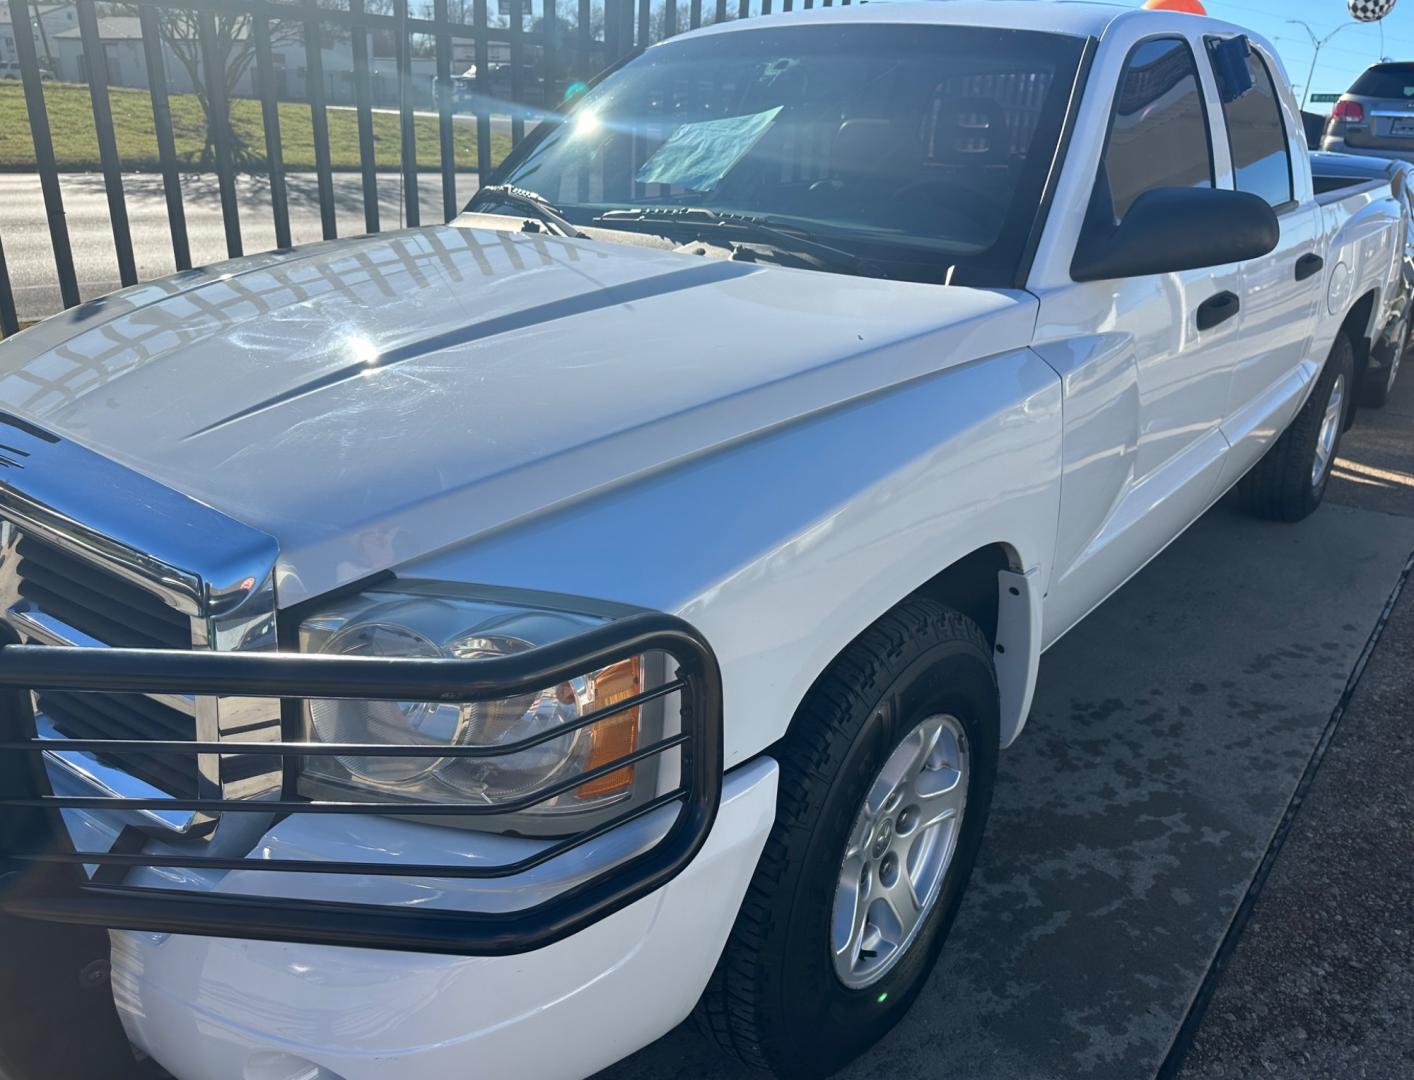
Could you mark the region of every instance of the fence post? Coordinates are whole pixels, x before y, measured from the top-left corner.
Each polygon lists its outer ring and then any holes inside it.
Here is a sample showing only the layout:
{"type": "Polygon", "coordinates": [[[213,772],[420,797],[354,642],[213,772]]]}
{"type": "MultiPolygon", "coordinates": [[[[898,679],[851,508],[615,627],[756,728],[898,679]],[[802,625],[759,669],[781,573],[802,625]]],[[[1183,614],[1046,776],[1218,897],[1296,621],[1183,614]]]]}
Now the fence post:
{"type": "Polygon", "coordinates": [[[487,0],[474,0],[473,7],[474,31],[474,51],[476,71],[475,82],[477,139],[478,185],[485,185],[492,170],[491,151],[491,97],[490,93],[487,0]]]}
{"type": "Polygon", "coordinates": [[[337,231],[331,169],[328,122],[325,106],[321,29],[317,19],[306,19],[303,27],[306,61],[306,93],[309,103],[316,168],[316,175],[323,239],[336,239],[337,231]]]}
{"type": "Polygon", "coordinates": [[[277,248],[286,249],[292,246],[283,160],[280,121],[269,33],[269,21],[263,14],[253,17],[258,78],[260,82],[262,114],[270,182],[273,221],[277,248]]]}
{"type": "Polygon", "coordinates": [[[405,224],[410,227],[420,226],[420,211],[416,149],[416,134],[413,104],[411,100],[411,66],[410,43],[406,24],[408,13],[408,0],[394,0],[394,11],[397,24],[395,48],[399,85],[400,163],[404,189],[405,224]]]}
{"type": "Polygon", "coordinates": [[[576,74],[576,81],[583,83],[594,73],[590,70],[593,38],[591,0],[579,0],[577,13],[578,29],[577,39],[578,47],[576,74]]]}
{"type": "Polygon", "coordinates": [[[76,306],[80,300],[44,97],[37,54],[34,45],[29,3],[25,0],[9,0],[12,25],[39,175],[46,211],[62,303],[66,307],[76,306]]]}
{"type": "Polygon", "coordinates": [[[364,0],[350,0],[350,13],[355,16],[351,31],[351,40],[363,204],[366,231],[373,234],[379,231],[379,207],[375,149],[372,121],[368,58],[368,31],[357,18],[365,13],[364,0]]]}
{"type": "Polygon", "coordinates": [[[125,286],[136,284],[137,276],[122,181],[121,168],[110,105],[106,52],[99,38],[96,12],[92,0],[78,0],[76,7],[82,49],[88,61],[89,91],[112,234],[120,281],[125,286]]]}
{"type": "Polygon", "coordinates": [[[210,111],[210,131],[217,170],[227,251],[230,258],[239,257],[243,252],[239,215],[231,157],[231,135],[225,81],[225,67],[217,61],[215,16],[209,8],[198,11],[198,35],[210,111]]]}
{"type": "Polygon", "coordinates": [[[3,244],[0,244],[0,338],[7,337],[17,332],[19,327],[11,283],[4,254],[3,244]]]}
{"type": "Polygon", "coordinates": [[[143,5],[138,10],[146,70],[154,122],[154,128],[169,224],[175,266],[178,271],[189,270],[192,264],[173,134],[160,26],[154,7],[143,5]]]}
{"type": "Polygon", "coordinates": [[[543,0],[543,37],[542,52],[544,75],[544,93],[543,104],[546,111],[553,111],[558,105],[563,94],[562,75],[564,67],[560,58],[561,40],[562,36],[556,0],[543,0]]]}
{"type": "Polygon", "coordinates": [[[457,216],[459,208],[456,190],[456,161],[452,107],[453,88],[451,81],[451,44],[448,26],[449,17],[448,0],[434,0],[434,19],[437,25],[435,42],[436,58],[436,99],[438,118],[443,213],[445,222],[457,216]]]}
{"type": "Polygon", "coordinates": [[[524,13],[523,0],[509,0],[509,36],[511,119],[511,137],[512,145],[518,144],[524,136],[525,128],[523,103],[524,93],[522,74],[524,56],[524,40],[523,31],[524,13]]]}

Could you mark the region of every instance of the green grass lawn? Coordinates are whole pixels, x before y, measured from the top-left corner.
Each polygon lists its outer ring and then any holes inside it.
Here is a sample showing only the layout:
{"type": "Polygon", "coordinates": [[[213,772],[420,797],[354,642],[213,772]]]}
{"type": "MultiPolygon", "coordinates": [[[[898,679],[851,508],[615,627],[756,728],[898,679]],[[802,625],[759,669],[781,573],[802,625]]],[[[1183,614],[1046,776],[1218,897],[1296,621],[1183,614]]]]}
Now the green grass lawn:
{"type": "MultiPolygon", "coordinates": [[[[58,169],[72,171],[97,169],[100,165],[89,91],[84,84],[44,83],[44,95],[58,169]]],[[[114,87],[109,93],[119,153],[125,170],[157,168],[159,164],[150,98],[145,90],[114,87]]],[[[23,90],[18,80],[0,80],[0,169],[34,168],[35,160],[23,90]]],[[[279,103],[282,151],[285,167],[291,170],[314,169],[315,163],[310,106],[301,103],[279,103]]],[[[198,168],[206,131],[201,105],[193,94],[172,94],[170,100],[176,155],[184,168],[198,168]]],[[[242,99],[231,102],[232,126],[251,154],[244,167],[257,172],[266,168],[265,144],[260,102],[242,99]]],[[[331,163],[335,169],[356,169],[360,164],[356,112],[348,109],[327,109],[331,163]]],[[[391,114],[373,113],[375,159],[380,169],[397,169],[400,164],[399,117],[391,114]]],[[[437,118],[416,117],[416,157],[421,170],[437,170],[440,160],[437,118]]],[[[469,119],[458,119],[453,126],[458,169],[476,168],[476,124],[469,119]]],[[[497,162],[511,149],[508,136],[492,134],[492,160],[497,162]]]]}

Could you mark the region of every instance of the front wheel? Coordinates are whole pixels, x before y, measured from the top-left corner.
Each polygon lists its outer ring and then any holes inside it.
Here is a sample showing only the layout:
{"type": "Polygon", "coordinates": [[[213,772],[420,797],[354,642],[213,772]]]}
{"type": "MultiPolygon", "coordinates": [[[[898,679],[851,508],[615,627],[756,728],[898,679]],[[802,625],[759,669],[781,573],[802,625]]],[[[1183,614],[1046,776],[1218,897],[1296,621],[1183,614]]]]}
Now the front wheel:
{"type": "Polygon", "coordinates": [[[953,921],[977,854],[989,809],[998,755],[998,698],[989,642],[970,619],[930,601],[910,600],[893,610],[851,644],[814,687],[775,754],[781,769],[777,819],[727,945],[697,1012],[699,1027],[745,1064],[789,1078],[827,1076],[870,1046],[898,1022],[921,990],[953,921]]]}
{"type": "Polygon", "coordinates": [[[1354,347],[1345,332],[1338,335],[1308,400],[1286,431],[1239,484],[1239,497],[1246,508],[1257,516],[1273,520],[1298,522],[1320,506],[1340,444],[1354,386],[1354,347]]]}

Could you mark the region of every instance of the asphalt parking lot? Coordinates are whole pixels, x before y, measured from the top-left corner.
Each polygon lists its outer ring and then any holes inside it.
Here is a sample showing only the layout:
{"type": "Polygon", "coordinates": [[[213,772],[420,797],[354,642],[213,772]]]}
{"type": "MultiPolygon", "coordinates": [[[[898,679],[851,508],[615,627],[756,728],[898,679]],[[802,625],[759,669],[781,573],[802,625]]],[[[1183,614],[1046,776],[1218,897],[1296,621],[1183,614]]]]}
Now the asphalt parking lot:
{"type": "MultiPolygon", "coordinates": [[[[1022,738],[1004,755],[985,849],[945,955],[919,1002],[893,1035],[842,1075],[850,1080],[964,1077],[976,1080],[1076,1077],[1122,1080],[1177,1075],[1186,1080],[1265,1076],[1406,1078],[1414,1074],[1414,925],[1414,829],[1409,825],[1414,625],[1414,588],[1403,594],[1330,742],[1336,764],[1318,771],[1226,964],[1212,972],[1213,961],[1319,744],[1414,549],[1414,379],[1407,375],[1385,411],[1365,414],[1347,438],[1325,506],[1294,527],[1251,520],[1224,502],[1043,658],[1040,693],[1022,738]],[[1198,993],[1212,1001],[1201,1023],[1190,1024],[1173,1050],[1198,993]]],[[[604,1073],[597,1080],[745,1079],[685,1026],[604,1073]]]]}

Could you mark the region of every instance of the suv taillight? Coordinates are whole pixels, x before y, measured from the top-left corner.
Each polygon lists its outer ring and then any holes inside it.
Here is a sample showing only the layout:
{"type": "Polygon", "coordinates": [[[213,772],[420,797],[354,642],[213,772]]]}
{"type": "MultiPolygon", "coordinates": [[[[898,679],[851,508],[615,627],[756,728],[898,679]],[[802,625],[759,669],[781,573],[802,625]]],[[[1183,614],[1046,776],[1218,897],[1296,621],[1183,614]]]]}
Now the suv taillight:
{"type": "Polygon", "coordinates": [[[1335,104],[1331,114],[1331,120],[1344,120],[1349,123],[1364,123],[1364,112],[1363,107],[1359,102],[1348,100],[1339,100],[1335,104]]]}

